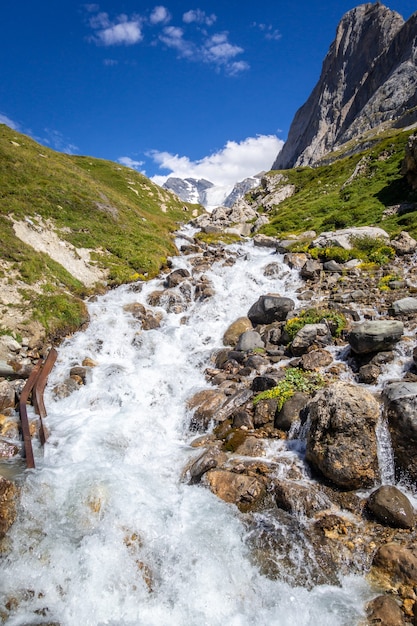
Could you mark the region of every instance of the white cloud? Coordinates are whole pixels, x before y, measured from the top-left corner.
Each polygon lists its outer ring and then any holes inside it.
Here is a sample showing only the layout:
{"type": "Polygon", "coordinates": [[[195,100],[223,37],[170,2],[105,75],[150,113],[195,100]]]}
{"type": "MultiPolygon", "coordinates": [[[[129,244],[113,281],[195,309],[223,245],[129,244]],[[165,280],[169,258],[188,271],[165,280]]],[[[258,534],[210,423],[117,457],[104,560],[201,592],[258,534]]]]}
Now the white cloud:
{"type": "Polygon", "coordinates": [[[252,176],[264,170],[269,170],[284,142],[274,135],[259,135],[255,137],[250,137],[240,142],[228,141],[222,149],[215,153],[196,161],[191,160],[185,156],[174,155],[166,152],[153,151],[150,155],[161,170],[170,170],[168,175],[157,175],[151,178],[155,183],[162,185],[169,176],[181,178],[203,178],[212,182],[216,185],[231,185],[247,177],[252,176]]]}
{"type": "Polygon", "coordinates": [[[194,10],[190,10],[183,14],[183,21],[188,24],[192,23],[203,24],[209,26],[213,25],[217,19],[217,16],[214,14],[208,15],[203,11],[199,9],[194,10]]]}
{"type": "Polygon", "coordinates": [[[197,56],[197,51],[193,43],[184,39],[184,32],[180,27],[168,26],[163,29],[163,32],[160,36],[160,40],[169,47],[177,50],[179,56],[196,60],[197,56]]]}
{"type": "Polygon", "coordinates": [[[145,163],[142,161],[138,161],[126,156],[124,157],[119,157],[118,162],[132,169],[139,170],[139,168],[145,163]]]}
{"type": "Polygon", "coordinates": [[[156,6],[151,13],[150,18],[150,22],[155,25],[158,24],[165,24],[169,22],[171,18],[171,16],[167,8],[163,6],[156,6]]]}
{"type": "MultiPolygon", "coordinates": [[[[168,24],[171,20],[171,14],[165,6],[159,4],[153,8],[148,18],[138,15],[120,15],[114,19],[110,19],[109,14],[100,10],[98,3],[84,6],[88,14],[87,22],[93,33],[89,40],[106,47],[118,45],[130,46],[143,41],[146,27],[159,27],[155,38],[147,44],[153,46],[159,41],[172,50],[176,51],[179,58],[186,58],[194,62],[205,63],[226,74],[233,76],[249,69],[249,63],[235,58],[245,52],[243,48],[230,42],[228,31],[221,32],[209,35],[206,28],[213,25],[217,18],[215,14],[207,14],[200,9],[190,10],[183,14],[183,20],[184,28],[168,24]]],[[[111,65],[113,60],[105,60],[104,64],[111,65]]]]}
{"type": "Polygon", "coordinates": [[[275,28],[270,24],[258,23],[254,22],[253,26],[257,28],[262,32],[264,33],[264,35],[265,39],[279,41],[282,37],[282,36],[279,30],[275,28]]]}
{"type": "Polygon", "coordinates": [[[0,124],[4,124],[8,126],[12,129],[18,131],[20,127],[20,125],[4,114],[0,113],[0,124]]]}
{"type": "MultiPolygon", "coordinates": [[[[129,21],[124,19],[116,24],[114,24],[97,32],[97,38],[99,42],[106,46],[117,45],[132,45],[137,43],[142,40],[141,26],[139,21],[129,21]]],[[[122,16],[123,19],[126,16],[122,16]]]]}

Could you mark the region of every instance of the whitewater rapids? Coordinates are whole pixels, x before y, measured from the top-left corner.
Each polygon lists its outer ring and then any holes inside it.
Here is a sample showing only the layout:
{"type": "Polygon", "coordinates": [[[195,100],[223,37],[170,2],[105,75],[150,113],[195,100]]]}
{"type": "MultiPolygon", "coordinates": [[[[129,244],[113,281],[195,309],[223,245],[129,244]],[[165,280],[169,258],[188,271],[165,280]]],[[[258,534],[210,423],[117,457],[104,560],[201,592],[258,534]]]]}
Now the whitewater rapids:
{"type": "MultiPolygon", "coordinates": [[[[231,322],[243,315],[259,296],[270,291],[296,298],[299,276],[283,265],[278,275],[264,276],[264,266],[281,258],[249,243],[233,246],[238,258],[233,266],[216,263],[205,273],[214,285],[215,296],[201,302],[192,302],[185,314],[164,314],[160,329],[141,331],[133,316],[123,310],[124,305],[140,301],[148,307],[147,296],[162,284],[159,278],[145,284],[140,294],[129,286],[122,286],[89,303],[91,322],[87,330],[77,334],[60,346],[58,360],[50,377],[45,397],[48,412],[47,425],[51,435],[44,450],[35,446],[36,469],[28,471],[24,481],[20,515],[10,533],[13,550],[2,562],[1,591],[2,603],[12,607],[5,623],[10,626],[58,623],[62,626],[225,626],[354,626],[364,616],[363,607],[371,592],[361,577],[344,578],[339,586],[318,586],[310,590],[263,577],[252,562],[239,512],[201,486],[190,486],[180,481],[184,466],[197,452],[189,446],[193,437],[187,430],[186,400],[198,390],[209,387],[203,375],[214,349],[221,347],[223,333],[231,322]],[[97,362],[84,386],[65,399],[56,400],[51,390],[68,376],[70,368],[81,363],[86,356],[97,362]]],[[[173,269],[188,267],[188,257],[173,258],[173,269]]]]}

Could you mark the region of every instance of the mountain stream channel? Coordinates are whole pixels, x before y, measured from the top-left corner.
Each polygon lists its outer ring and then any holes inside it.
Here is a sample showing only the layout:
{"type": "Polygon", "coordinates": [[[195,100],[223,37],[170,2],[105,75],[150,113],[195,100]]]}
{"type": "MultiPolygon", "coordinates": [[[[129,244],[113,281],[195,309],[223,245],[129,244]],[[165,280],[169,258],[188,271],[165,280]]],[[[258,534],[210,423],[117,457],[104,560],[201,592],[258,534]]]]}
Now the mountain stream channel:
{"type": "MultiPolygon", "coordinates": [[[[164,274],[148,282],[122,286],[88,302],[90,325],[62,343],[45,394],[49,438],[43,450],[34,439],[36,470],[25,470],[18,518],[8,533],[12,550],[2,559],[1,596],[14,604],[5,619],[8,626],[44,624],[66,626],[225,626],[354,626],[364,619],[366,602],[376,595],[359,568],[340,572],[331,582],[317,575],[321,566],[303,533],[283,524],[273,508],[249,514],[216,496],[206,485],[190,481],[186,469],[202,451],[191,444],[204,433],[190,430],[192,411],[186,403],[196,392],[211,388],[205,371],[213,366],[213,354],[224,348],[222,338],[227,328],[263,294],[276,293],[292,298],[297,307],[306,306],[297,299],[303,282],[298,271],[282,264],[282,256],[249,241],[225,247],[225,255],[204,268],[205,279],[211,286],[210,298],[183,297],[187,290],[176,287],[176,306],[161,300],[156,307],[149,304],[151,294],[163,286],[164,274]],[[64,398],[54,392],[74,366],[88,357],[94,362],[83,385],[64,398]],[[279,545],[271,546],[272,571],[263,568],[253,535],[273,529],[279,545]],[[143,330],[131,311],[139,302],[161,321],[159,327],[143,330]],[[276,271],[264,272],[272,262],[276,271]]],[[[315,483],[303,458],[305,443],[297,430],[287,438],[270,438],[262,451],[262,464],[270,463],[278,477],[282,474],[280,459],[297,467],[306,485],[315,483]]],[[[200,252],[172,257],[170,270],[185,269],[198,276],[200,252]]],[[[381,479],[393,480],[392,456],[386,434],[380,438],[381,479]]],[[[194,231],[186,229],[177,235],[179,249],[194,231]]],[[[278,369],[289,362],[282,359],[275,364],[278,369]]]]}

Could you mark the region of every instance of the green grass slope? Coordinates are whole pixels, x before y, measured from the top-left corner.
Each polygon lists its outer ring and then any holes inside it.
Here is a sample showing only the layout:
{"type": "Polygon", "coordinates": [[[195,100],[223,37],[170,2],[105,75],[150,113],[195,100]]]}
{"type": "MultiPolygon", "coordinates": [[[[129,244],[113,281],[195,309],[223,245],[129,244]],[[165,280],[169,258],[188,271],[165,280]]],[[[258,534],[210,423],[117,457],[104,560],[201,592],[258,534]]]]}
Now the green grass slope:
{"type": "MultiPolygon", "coordinates": [[[[184,203],[137,172],[116,163],[93,158],[58,153],[43,146],[4,125],[0,125],[0,278],[19,281],[28,287],[19,291],[23,301],[18,305],[31,311],[25,318],[38,319],[51,335],[59,335],[74,329],[85,319],[85,311],[80,298],[103,288],[103,284],[89,290],[68,271],[45,253],[38,252],[15,236],[12,220],[40,224],[48,223],[61,239],[79,248],[93,249],[92,257],[96,265],[107,272],[106,285],[113,286],[133,280],[155,276],[175,249],[172,234],[198,208],[194,205],[187,205],[189,212],[184,211],[184,203]]],[[[0,323],[0,332],[7,332],[7,327],[0,323]]]]}
{"type": "MultiPolygon", "coordinates": [[[[371,140],[363,139],[364,148],[349,155],[352,146],[346,146],[345,151],[326,159],[331,163],[312,168],[305,167],[282,171],[285,178],[277,187],[290,184],[295,185],[296,193],[269,211],[270,223],[260,231],[268,235],[280,236],[292,233],[300,233],[307,230],[314,230],[318,233],[352,226],[379,225],[392,235],[406,229],[412,236],[417,237],[417,212],[413,203],[417,203],[417,192],[412,192],[400,170],[408,138],[415,130],[402,131],[388,130],[371,140]],[[400,211],[396,212],[391,208],[402,204],[400,211]]],[[[253,201],[260,203],[255,191],[252,196],[253,201]]],[[[272,171],[266,175],[271,177],[276,176],[277,172],[272,171]]]]}

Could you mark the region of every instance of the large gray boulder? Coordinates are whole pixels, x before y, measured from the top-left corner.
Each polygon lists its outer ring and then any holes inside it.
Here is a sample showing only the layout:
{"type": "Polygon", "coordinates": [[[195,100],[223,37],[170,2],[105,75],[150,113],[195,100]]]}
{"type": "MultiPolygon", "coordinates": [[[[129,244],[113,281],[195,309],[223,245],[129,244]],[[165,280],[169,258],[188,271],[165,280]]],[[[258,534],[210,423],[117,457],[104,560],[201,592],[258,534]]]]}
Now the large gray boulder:
{"type": "Polygon", "coordinates": [[[324,248],[331,246],[340,247],[344,249],[349,250],[353,248],[352,239],[361,238],[383,239],[389,242],[389,236],[387,232],[381,228],[377,227],[363,226],[365,227],[354,227],[343,229],[336,231],[322,232],[313,242],[313,246],[324,248]]]}
{"type": "Polygon", "coordinates": [[[289,312],[293,310],[295,306],[294,301],[290,298],[273,294],[261,295],[258,300],[252,305],[248,312],[247,316],[254,325],[261,324],[270,324],[276,321],[281,321],[285,320],[289,312]]]}
{"type": "Polygon", "coordinates": [[[401,339],[404,331],[404,326],[401,321],[393,320],[374,320],[355,324],[348,336],[349,343],[353,351],[358,354],[364,354],[383,351],[391,349],[395,343],[401,339]]]}
{"type": "Polygon", "coordinates": [[[291,344],[291,351],[294,356],[300,356],[306,353],[311,346],[315,345],[320,347],[332,344],[332,336],[327,324],[321,323],[315,324],[307,324],[298,331],[291,344]]]}
{"type": "Polygon", "coordinates": [[[401,299],[394,302],[391,307],[390,311],[392,315],[413,315],[417,313],[417,298],[413,297],[406,297],[401,299]]]}
{"type": "Polygon", "coordinates": [[[309,405],[310,426],[307,439],[306,458],[311,465],[333,483],[341,488],[351,490],[372,486],[378,477],[377,443],[375,429],[380,412],[379,404],[370,392],[360,387],[350,384],[339,382],[321,391],[309,405]]]}
{"type": "Polygon", "coordinates": [[[413,481],[417,481],[417,383],[401,382],[388,384],[385,388],[383,394],[394,453],[394,457],[397,476],[400,477],[404,474],[413,481]]]}

